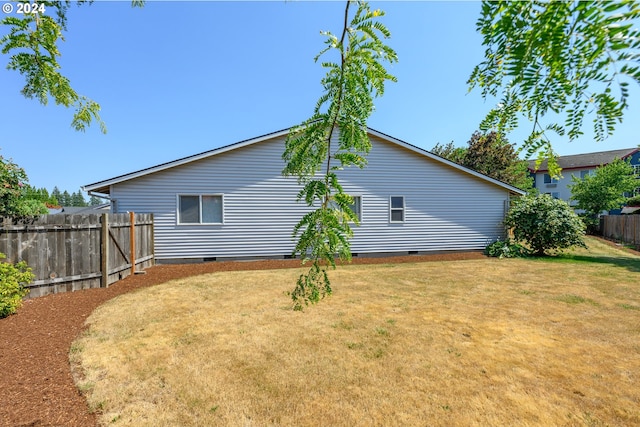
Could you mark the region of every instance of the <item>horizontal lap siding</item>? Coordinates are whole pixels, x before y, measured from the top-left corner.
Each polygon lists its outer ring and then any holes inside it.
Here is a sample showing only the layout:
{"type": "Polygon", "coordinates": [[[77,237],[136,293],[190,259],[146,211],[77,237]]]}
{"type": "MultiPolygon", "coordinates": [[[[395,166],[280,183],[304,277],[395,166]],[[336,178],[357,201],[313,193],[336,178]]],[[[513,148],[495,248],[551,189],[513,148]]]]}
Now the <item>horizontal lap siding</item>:
{"type": "MultiPolygon", "coordinates": [[[[119,212],[129,211],[154,213],[156,259],[270,256],[289,255],[293,249],[292,229],[307,209],[304,203],[296,203],[296,196],[299,189],[295,178],[282,178],[284,138],[278,138],[233,150],[201,160],[115,185],[111,190],[119,212]],[[176,225],[176,194],[224,194],[224,225],[176,225]]],[[[350,168],[340,173],[344,188],[349,193],[363,196],[362,225],[356,228],[351,250],[356,253],[379,252],[463,250],[482,249],[487,242],[500,236],[504,202],[509,196],[506,190],[391,143],[372,137],[373,147],[366,169],[350,168]],[[406,220],[403,224],[389,224],[389,196],[405,196],[406,220]]]]}
{"type": "MultiPolygon", "coordinates": [[[[373,148],[369,156],[366,177],[358,177],[360,170],[346,170],[343,175],[350,181],[366,183],[367,190],[363,190],[362,227],[355,230],[352,246],[353,252],[473,250],[484,248],[489,240],[493,240],[502,235],[501,223],[504,212],[504,200],[508,199],[508,191],[463,172],[397,146],[373,139],[373,148]],[[405,196],[405,223],[389,223],[389,196],[405,196]]],[[[357,195],[358,187],[347,188],[357,195]]]]}

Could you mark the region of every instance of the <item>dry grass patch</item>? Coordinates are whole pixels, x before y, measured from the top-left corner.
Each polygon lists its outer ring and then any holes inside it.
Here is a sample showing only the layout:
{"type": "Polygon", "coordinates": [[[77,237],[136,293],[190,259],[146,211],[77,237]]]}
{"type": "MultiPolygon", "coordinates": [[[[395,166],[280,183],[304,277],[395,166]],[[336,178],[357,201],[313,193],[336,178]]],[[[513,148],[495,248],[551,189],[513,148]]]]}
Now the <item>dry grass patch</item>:
{"type": "Polygon", "coordinates": [[[72,345],[72,361],[81,365],[85,377],[78,382],[93,409],[100,410],[102,424],[121,426],[440,426],[463,425],[558,426],[640,425],[640,259],[590,240],[590,249],[556,260],[480,260],[410,264],[343,267],[332,273],[334,295],[301,313],[292,311],[287,295],[301,270],[285,270],[219,273],[171,282],[117,298],[96,310],[89,320],[89,329],[72,345]]]}

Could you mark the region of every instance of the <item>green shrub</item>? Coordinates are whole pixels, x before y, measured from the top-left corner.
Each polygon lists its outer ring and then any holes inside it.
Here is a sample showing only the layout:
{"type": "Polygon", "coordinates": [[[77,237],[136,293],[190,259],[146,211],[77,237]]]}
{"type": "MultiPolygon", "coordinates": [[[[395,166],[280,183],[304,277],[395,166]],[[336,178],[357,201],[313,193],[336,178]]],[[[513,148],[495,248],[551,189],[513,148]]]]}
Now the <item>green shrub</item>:
{"type": "Polygon", "coordinates": [[[567,203],[561,200],[553,198],[549,195],[544,194],[534,196],[528,195],[520,198],[514,202],[505,219],[505,225],[512,229],[515,240],[526,243],[536,256],[543,256],[548,251],[569,248],[573,246],[586,247],[583,238],[586,228],[584,224],[567,203]]]}
{"type": "Polygon", "coordinates": [[[28,292],[24,285],[30,283],[35,277],[31,270],[23,260],[14,265],[1,260],[7,257],[0,252],[0,319],[14,313],[22,305],[22,299],[28,292]]]}
{"type": "Polygon", "coordinates": [[[498,240],[488,245],[485,249],[485,255],[492,257],[505,258],[510,258],[525,257],[529,255],[529,250],[522,245],[512,241],[508,239],[504,240],[498,240]]]}
{"type": "Polygon", "coordinates": [[[626,205],[629,206],[634,206],[632,207],[640,206],[640,195],[637,195],[626,200],[626,205]]]}

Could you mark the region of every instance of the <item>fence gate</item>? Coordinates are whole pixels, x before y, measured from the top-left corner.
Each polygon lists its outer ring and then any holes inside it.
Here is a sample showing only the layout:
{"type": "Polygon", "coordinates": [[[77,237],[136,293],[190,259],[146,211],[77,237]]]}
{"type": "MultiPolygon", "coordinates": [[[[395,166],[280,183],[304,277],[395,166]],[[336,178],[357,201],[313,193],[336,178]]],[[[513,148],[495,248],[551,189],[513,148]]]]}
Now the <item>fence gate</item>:
{"type": "Polygon", "coordinates": [[[6,255],[9,262],[26,261],[37,278],[28,286],[30,290],[29,297],[96,287],[105,287],[131,274],[153,265],[154,259],[153,230],[153,214],[127,214],[47,215],[28,221],[16,221],[5,217],[0,225],[0,251],[6,255]]]}

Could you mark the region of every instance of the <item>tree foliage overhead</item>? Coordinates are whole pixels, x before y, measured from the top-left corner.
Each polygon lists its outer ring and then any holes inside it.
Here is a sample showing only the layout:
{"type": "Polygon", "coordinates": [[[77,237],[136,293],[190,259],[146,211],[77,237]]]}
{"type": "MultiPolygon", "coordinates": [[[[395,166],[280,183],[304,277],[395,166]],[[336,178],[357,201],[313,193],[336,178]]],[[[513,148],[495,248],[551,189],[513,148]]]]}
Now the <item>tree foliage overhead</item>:
{"type": "Polygon", "coordinates": [[[349,223],[358,224],[358,218],[351,208],[352,197],[344,192],[336,172],[346,167],[355,166],[362,168],[367,164],[366,156],[371,147],[367,132],[366,122],[374,109],[373,99],[383,94],[386,80],[395,81],[395,77],[388,73],[381,62],[397,62],[396,53],[382,41],[390,36],[390,32],[377,18],[385,14],[379,10],[372,10],[366,1],[346,1],[343,29],[340,36],[324,31],[326,47],[315,57],[316,62],[322,57],[334,52],[337,57],[320,63],[328,71],[321,81],[324,91],[317,102],[312,116],[289,133],[283,157],[286,163],[283,172],[284,176],[295,175],[303,187],[297,198],[315,209],[304,215],[294,229],[293,235],[299,239],[293,252],[305,262],[310,260],[313,264],[308,273],[300,276],[291,295],[296,309],[302,309],[302,303],[316,302],[332,291],[326,269],[328,265],[335,268],[337,258],[348,261],[351,257],[349,239],[353,233],[349,223]],[[353,2],[358,8],[351,18],[350,8],[353,2]]]}
{"type": "Polygon", "coordinates": [[[506,133],[516,128],[522,116],[532,123],[530,135],[523,145],[529,155],[539,152],[539,159],[550,157],[550,172],[558,173],[559,169],[553,153],[550,134],[567,135],[572,141],[582,135],[585,119],[591,117],[596,141],[601,141],[613,133],[627,108],[630,82],[640,83],[640,30],[637,26],[637,19],[640,15],[639,2],[632,0],[616,1],[492,1],[484,0],[477,26],[486,48],[484,61],[475,67],[469,79],[470,88],[479,87],[484,98],[501,97],[498,105],[490,111],[481,124],[482,131],[492,129],[506,133]],[[547,116],[554,113],[566,115],[560,124],[547,116]]]}
{"type": "Polygon", "coordinates": [[[577,201],[576,208],[584,210],[588,216],[596,217],[602,212],[620,208],[627,200],[624,194],[632,192],[636,187],[640,187],[640,182],[634,174],[634,170],[628,161],[624,161],[620,159],[615,159],[614,161],[606,165],[596,168],[595,174],[587,175],[582,179],[572,175],[572,180],[573,184],[569,186],[571,191],[571,199],[577,201]]]}
{"type": "MultiPolygon", "coordinates": [[[[102,132],[106,134],[106,127],[99,114],[100,105],[86,96],[78,94],[71,86],[69,79],[61,74],[61,67],[58,60],[61,55],[58,45],[64,40],[63,32],[66,31],[67,14],[71,1],[39,1],[30,14],[26,13],[20,16],[6,16],[0,21],[0,25],[8,27],[8,33],[0,39],[1,54],[9,55],[7,69],[19,72],[26,80],[21,92],[27,99],[35,99],[44,105],[48,105],[49,99],[53,99],[56,104],[75,109],[71,125],[75,130],[84,131],[94,121],[98,123],[102,132]]],[[[144,1],[132,1],[132,6],[142,6],[144,1]]],[[[90,3],[86,1],[78,1],[77,4],[90,3]]]]}

